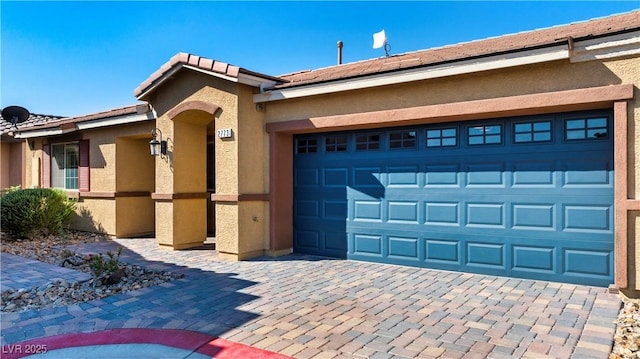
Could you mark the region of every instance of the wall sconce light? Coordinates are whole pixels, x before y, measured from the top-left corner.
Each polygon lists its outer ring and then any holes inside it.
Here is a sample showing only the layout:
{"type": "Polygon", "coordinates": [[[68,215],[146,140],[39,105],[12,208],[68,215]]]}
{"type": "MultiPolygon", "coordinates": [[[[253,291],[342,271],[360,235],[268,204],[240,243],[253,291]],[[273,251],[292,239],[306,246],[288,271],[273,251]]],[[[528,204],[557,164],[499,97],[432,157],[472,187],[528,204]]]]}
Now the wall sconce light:
{"type": "Polygon", "coordinates": [[[152,156],[157,156],[160,154],[164,157],[167,153],[167,141],[162,140],[162,133],[159,128],[154,128],[151,133],[152,135],[152,139],[149,143],[150,148],[150,152],[152,156]]]}

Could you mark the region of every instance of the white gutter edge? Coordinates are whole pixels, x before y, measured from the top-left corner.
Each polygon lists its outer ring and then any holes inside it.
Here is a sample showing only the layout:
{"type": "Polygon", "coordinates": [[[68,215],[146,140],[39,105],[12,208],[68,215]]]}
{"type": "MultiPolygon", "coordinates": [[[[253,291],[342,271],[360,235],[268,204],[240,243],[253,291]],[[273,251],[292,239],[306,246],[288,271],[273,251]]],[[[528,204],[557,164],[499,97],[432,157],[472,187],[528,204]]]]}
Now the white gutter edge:
{"type": "Polygon", "coordinates": [[[267,91],[263,94],[255,94],[253,98],[254,102],[258,103],[316,95],[403,83],[413,81],[417,81],[484,71],[545,62],[565,59],[569,59],[569,51],[566,44],[556,46],[494,56],[485,58],[468,60],[452,63],[406,70],[392,73],[380,74],[359,78],[336,81],[287,89],[267,91]]]}
{"type": "Polygon", "coordinates": [[[52,128],[42,129],[38,130],[34,130],[26,132],[19,132],[15,134],[14,138],[18,138],[23,139],[27,138],[44,137],[49,136],[60,135],[65,133],[59,128],[54,127],[52,128]]]}
{"type": "Polygon", "coordinates": [[[83,130],[117,125],[126,124],[144,121],[154,119],[153,115],[150,112],[146,114],[136,114],[124,115],[115,117],[111,117],[104,119],[99,119],[88,121],[75,123],[78,130],[83,130]]]}
{"type": "Polygon", "coordinates": [[[632,32],[615,35],[604,38],[598,39],[585,40],[578,43],[574,44],[574,48],[571,52],[571,61],[572,63],[607,59],[640,54],[640,29],[632,32]]]}

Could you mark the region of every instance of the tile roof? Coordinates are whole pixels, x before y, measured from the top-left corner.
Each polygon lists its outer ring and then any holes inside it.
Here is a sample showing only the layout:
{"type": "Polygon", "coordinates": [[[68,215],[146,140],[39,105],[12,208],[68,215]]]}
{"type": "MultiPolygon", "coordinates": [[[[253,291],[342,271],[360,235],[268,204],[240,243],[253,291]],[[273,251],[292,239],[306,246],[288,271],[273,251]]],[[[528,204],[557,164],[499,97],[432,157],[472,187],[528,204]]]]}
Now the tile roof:
{"type": "MultiPolygon", "coordinates": [[[[49,116],[32,114],[28,120],[18,125],[16,129],[20,132],[42,129],[46,129],[95,120],[105,119],[120,116],[147,113],[149,110],[148,104],[142,103],[119,108],[73,117],[49,116]]],[[[16,132],[15,129],[12,131],[10,123],[1,119],[0,124],[2,131],[3,138],[8,138],[9,132],[16,132]]]]}
{"type": "MultiPolygon", "coordinates": [[[[32,127],[48,125],[54,123],[58,123],[65,117],[59,116],[36,114],[30,114],[29,118],[24,122],[17,125],[18,129],[28,128],[32,127]]],[[[12,124],[8,121],[6,121],[0,114],[0,134],[3,140],[7,139],[11,137],[9,134],[13,130],[15,130],[15,128],[12,129],[12,124]]]]}
{"type": "Polygon", "coordinates": [[[325,82],[419,67],[497,54],[529,49],[538,47],[568,43],[569,38],[582,39],[640,28],[640,10],[627,13],[576,23],[480,40],[442,47],[407,53],[334,66],[313,70],[304,71],[278,76],[287,81],[274,87],[285,88],[325,82]]]}
{"type": "Polygon", "coordinates": [[[181,66],[185,65],[192,66],[199,69],[209,71],[234,78],[238,78],[241,73],[271,80],[277,82],[283,82],[279,78],[251,71],[237,66],[187,53],[180,52],[173,56],[169,61],[164,64],[137,87],[134,91],[134,96],[138,97],[153,86],[159,80],[166,74],[181,66]]]}

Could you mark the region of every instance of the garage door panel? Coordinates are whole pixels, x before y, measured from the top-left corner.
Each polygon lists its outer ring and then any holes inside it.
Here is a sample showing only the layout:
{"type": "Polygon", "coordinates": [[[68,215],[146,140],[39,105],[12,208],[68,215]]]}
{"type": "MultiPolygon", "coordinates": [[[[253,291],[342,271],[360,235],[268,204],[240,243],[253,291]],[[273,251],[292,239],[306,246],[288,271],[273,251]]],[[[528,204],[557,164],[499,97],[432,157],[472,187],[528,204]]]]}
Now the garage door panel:
{"type": "Polygon", "coordinates": [[[425,166],[424,176],[425,180],[425,187],[446,187],[459,188],[461,182],[460,177],[464,174],[461,173],[458,165],[443,164],[441,165],[429,165],[425,166]]]}
{"type": "Polygon", "coordinates": [[[352,253],[356,255],[383,258],[383,254],[382,235],[369,233],[354,233],[352,237],[353,237],[353,251],[352,253]]]}
{"type": "Polygon", "coordinates": [[[516,271],[538,273],[545,273],[551,275],[555,273],[557,266],[555,262],[556,254],[556,248],[552,246],[545,247],[541,246],[532,246],[515,245],[511,246],[512,254],[512,269],[516,271]]]}
{"type": "Polygon", "coordinates": [[[318,169],[313,168],[311,169],[299,169],[294,172],[294,182],[296,186],[301,187],[314,187],[319,185],[318,169]]]}
{"type": "Polygon", "coordinates": [[[606,233],[612,233],[612,212],[610,206],[586,205],[564,205],[564,226],[563,230],[568,231],[580,231],[589,232],[600,231],[606,233]]]}
{"type": "Polygon", "coordinates": [[[475,188],[492,187],[507,187],[506,181],[505,164],[501,162],[497,163],[493,163],[469,164],[467,167],[467,173],[466,186],[475,188]]]}
{"type": "Polygon", "coordinates": [[[466,203],[466,212],[467,214],[465,223],[467,227],[492,227],[505,228],[506,224],[505,209],[504,203],[486,203],[477,202],[473,203],[466,203]]]}
{"type": "Polygon", "coordinates": [[[613,265],[611,252],[606,250],[600,251],[592,250],[574,249],[566,248],[563,254],[564,262],[563,273],[569,276],[590,278],[595,276],[596,277],[607,278],[611,276],[613,265]]]}
{"type": "MultiPolygon", "coordinates": [[[[324,153],[321,145],[314,154],[302,153],[295,156],[294,206],[295,250],[305,253],[345,257],[353,259],[433,268],[606,286],[613,281],[613,155],[611,138],[566,140],[564,114],[548,116],[552,132],[539,143],[525,143],[537,137],[525,134],[527,126],[520,126],[517,143],[511,120],[478,121],[470,126],[477,128],[501,124],[502,143],[483,144],[480,138],[473,139],[477,144],[467,144],[467,123],[446,124],[459,129],[457,138],[447,138],[455,147],[436,147],[446,142],[432,137],[443,133],[437,124],[413,127],[415,147],[410,149],[390,148],[390,133],[402,133],[402,129],[376,130],[373,136],[356,132],[343,132],[349,143],[344,152],[324,153]],[[376,139],[375,145],[356,145],[355,138],[376,139]]],[[[325,144],[323,133],[305,136],[315,139],[317,144],[325,144]]]]}
{"type": "Polygon", "coordinates": [[[481,267],[502,270],[506,270],[505,245],[503,244],[476,242],[466,242],[466,266],[481,267]]]}
{"type": "Polygon", "coordinates": [[[424,202],[425,214],[425,224],[439,226],[460,226],[460,202],[434,202],[428,201],[424,202]]]}
{"type": "Polygon", "coordinates": [[[512,203],[512,228],[517,229],[536,230],[551,231],[556,230],[556,206],[553,204],[536,204],[528,202],[524,203],[512,203]]]}
{"type": "Polygon", "coordinates": [[[437,239],[427,238],[425,240],[425,258],[427,263],[432,262],[438,262],[444,264],[448,264],[455,268],[459,267],[461,264],[460,241],[455,240],[437,239]]]}
{"type": "Polygon", "coordinates": [[[323,171],[323,185],[330,188],[333,187],[343,188],[348,185],[349,181],[348,180],[349,168],[324,168],[323,171]]]}
{"type": "Polygon", "coordinates": [[[416,262],[420,260],[419,255],[419,239],[416,237],[411,237],[389,236],[387,241],[388,245],[388,256],[391,258],[403,259],[405,260],[416,261],[416,262]]]}
{"type": "Polygon", "coordinates": [[[419,203],[416,201],[387,201],[387,221],[408,224],[418,224],[418,211],[419,203]]]}

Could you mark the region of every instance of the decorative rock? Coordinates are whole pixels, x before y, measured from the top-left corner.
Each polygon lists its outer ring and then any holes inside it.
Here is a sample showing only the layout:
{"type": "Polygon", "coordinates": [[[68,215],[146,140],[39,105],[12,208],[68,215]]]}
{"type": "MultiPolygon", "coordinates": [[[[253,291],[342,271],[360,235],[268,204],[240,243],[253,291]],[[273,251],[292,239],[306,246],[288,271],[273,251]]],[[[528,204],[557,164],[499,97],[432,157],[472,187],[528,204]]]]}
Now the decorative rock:
{"type": "MultiPolygon", "coordinates": [[[[83,282],[70,283],[64,280],[51,283],[30,289],[8,290],[0,292],[0,312],[13,312],[67,305],[99,299],[114,294],[131,291],[158,284],[174,279],[184,277],[169,272],[151,271],[140,266],[127,264],[119,262],[119,270],[104,280],[98,280],[94,289],[94,278],[83,282]]],[[[7,235],[0,236],[2,240],[1,250],[9,253],[42,261],[47,263],[61,265],[67,268],[91,272],[89,265],[83,257],[69,251],[65,245],[102,241],[107,240],[108,236],[79,232],[70,232],[69,238],[62,239],[51,236],[35,239],[31,241],[23,240],[7,240],[7,235]]]]}

